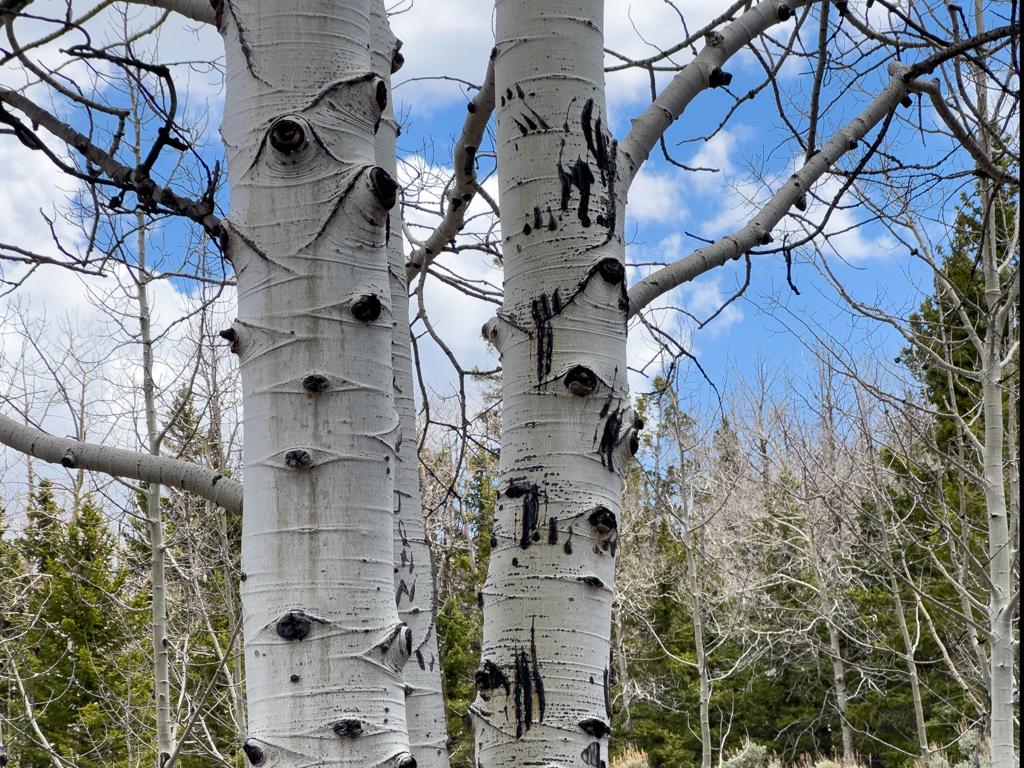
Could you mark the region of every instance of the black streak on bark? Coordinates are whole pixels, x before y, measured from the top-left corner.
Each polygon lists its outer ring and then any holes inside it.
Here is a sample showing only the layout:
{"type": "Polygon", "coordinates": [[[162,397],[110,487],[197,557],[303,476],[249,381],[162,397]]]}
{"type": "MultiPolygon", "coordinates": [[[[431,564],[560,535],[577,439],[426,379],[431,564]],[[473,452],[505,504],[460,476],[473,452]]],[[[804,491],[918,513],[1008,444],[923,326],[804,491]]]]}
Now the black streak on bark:
{"type": "Polygon", "coordinates": [[[480,668],[475,671],[475,683],[478,690],[483,691],[488,691],[502,686],[507,696],[510,692],[511,688],[509,679],[491,660],[485,660],[480,668]]]}
{"type": "Polygon", "coordinates": [[[588,746],[581,754],[584,763],[593,768],[603,768],[607,764],[601,758],[601,747],[600,742],[595,741],[588,746]]]}
{"type": "Polygon", "coordinates": [[[558,541],[558,531],[556,517],[549,517],[548,544],[551,545],[555,545],[558,541]]]}
{"type": "Polygon", "coordinates": [[[603,683],[604,695],[606,710],[606,716],[610,719],[612,715],[610,692],[610,684],[609,669],[605,668],[603,677],[604,677],[603,683]]]}
{"type": "Polygon", "coordinates": [[[577,158],[576,162],[567,169],[560,164],[558,169],[558,173],[561,185],[561,211],[567,211],[571,194],[572,187],[576,187],[580,193],[580,201],[578,211],[578,217],[583,227],[591,227],[591,222],[588,212],[590,199],[591,187],[595,180],[594,176],[588,164],[581,158],[577,158]]]}
{"type": "Polygon", "coordinates": [[[531,646],[530,653],[532,662],[531,671],[538,704],[538,723],[543,721],[545,712],[546,704],[543,682],[539,672],[538,656],[535,639],[535,618],[531,623],[531,646]]]}
{"type": "Polygon", "coordinates": [[[617,410],[608,415],[605,426],[601,439],[599,450],[601,457],[602,463],[609,471],[614,471],[613,460],[613,452],[615,447],[618,442],[622,424],[620,414],[617,410]]]}
{"type": "Polygon", "coordinates": [[[537,374],[538,382],[542,382],[550,372],[551,368],[553,349],[553,330],[550,322],[555,313],[552,310],[551,303],[546,295],[532,301],[532,316],[537,331],[536,336],[537,374]]]}
{"type": "Polygon", "coordinates": [[[571,555],[573,550],[571,541],[573,533],[573,528],[570,526],[568,530],[568,538],[563,546],[563,550],[566,555],[571,555]]]}
{"type": "Polygon", "coordinates": [[[532,719],[533,699],[532,682],[529,667],[529,660],[525,651],[521,649],[515,654],[515,687],[514,699],[516,723],[516,739],[522,738],[525,720],[525,730],[529,730],[532,719]]]}
{"type": "Polygon", "coordinates": [[[522,518],[522,528],[520,540],[521,549],[527,549],[532,542],[539,540],[539,533],[538,529],[540,505],[540,494],[535,484],[523,497],[522,518]]]}
{"type": "Polygon", "coordinates": [[[414,581],[411,590],[404,580],[400,580],[400,584],[396,592],[396,606],[400,606],[403,593],[409,598],[409,602],[412,603],[414,599],[415,589],[415,583],[414,581]]]}

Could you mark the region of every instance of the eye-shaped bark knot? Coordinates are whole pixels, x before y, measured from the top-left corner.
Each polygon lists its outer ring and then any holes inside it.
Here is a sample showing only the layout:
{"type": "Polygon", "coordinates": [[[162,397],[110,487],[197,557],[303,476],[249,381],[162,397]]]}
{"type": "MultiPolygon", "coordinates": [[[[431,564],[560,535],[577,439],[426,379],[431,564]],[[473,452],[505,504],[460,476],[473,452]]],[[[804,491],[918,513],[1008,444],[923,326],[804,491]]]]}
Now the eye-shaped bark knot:
{"type": "Polygon", "coordinates": [[[332,728],[335,734],[343,738],[355,738],[361,735],[363,731],[362,723],[358,720],[352,719],[344,719],[333,724],[332,728]]]}
{"type": "Polygon", "coordinates": [[[610,257],[598,262],[597,271],[606,282],[613,284],[621,283],[625,275],[625,270],[623,264],[617,259],[610,257]]]}
{"type": "Polygon", "coordinates": [[[264,762],[265,756],[263,750],[257,745],[247,741],[243,746],[243,750],[252,766],[259,766],[264,762]]]}
{"type": "Polygon", "coordinates": [[[397,196],[398,184],[383,168],[375,167],[370,172],[370,178],[371,188],[374,196],[381,206],[386,210],[393,208],[397,201],[397,196]]]}
{"type": "Polygon", "coordinates": [[[329,387],[329,381],[327,377],[321,374],[310,374],[303,378],[302,385],[304,389],[311,393],[318,393],[325,390],[329,387]]]}
{"type": "Polygon", "coordinates": [[[308,636],[311,630],[311,621],[302,611],[295,611],[287,613],[278,620],[275,628],[278,635],[286,640],[301,640],[308,636]]]}
{"type": "Polygon", "coordinates": [[[293,469],[303,469],[312,465],[313,460],[311,455],[308,451],[301,449],[295,449],[287,451],[284,458],[287,466],[293,469]]]}
{"type": "Polygon", "coordinates": [[[358,320],[365,323],[372,322],[379,317],[382,309],[381,303],[378,297],[372,294],[368,294],[359,298],[353,305],[351,310],[354,317],[358,320]]]}
{"type": "Polygon", "coordinates": [[[610,733],[610,727],[604,722],[595,718],[591,718],[579,722],[579,727],[587,734],[596,738],[602,738],[610,733]]]}
{"type": "Polygon", "coordinates": [[[567,372],[564,379],[564,383],[567,389],[574,395],[578,397],[584,397],[593,393],[597,386],[598,380],[596,374],[589,369],[583,366],[575,366],[567,372]]]}
{"type": "Polygon", "coordinates": [[[603,506],[597,506],[589,515],[588,520],[590,523],[600,535],[604,535],[617,528],[617,522],[615,514],[603,506]]]}
{"type": "Polygon", "coordinates": [[[709,76],[708,83],[709,87],[713,88],[726,87],[731,83],[733,77],[731,73],[724,72],[721,68],[717,67],[712,70],[709,76]]]}
{"type": "Polygon", "coordinates": [[[375,100],[378,107],[382,111],[386,108],[388,101],[387,85],[383,79],[378,79],[375,88],[375,100]]]}
{"type": "Polygon", "coordinates": [[[269,141],[272,147],[283,154],[290,155],[305,147],[306,143],[305,129],[296,121],[288,118],[281,118],[272,125],[269,134],[269,141]]]}

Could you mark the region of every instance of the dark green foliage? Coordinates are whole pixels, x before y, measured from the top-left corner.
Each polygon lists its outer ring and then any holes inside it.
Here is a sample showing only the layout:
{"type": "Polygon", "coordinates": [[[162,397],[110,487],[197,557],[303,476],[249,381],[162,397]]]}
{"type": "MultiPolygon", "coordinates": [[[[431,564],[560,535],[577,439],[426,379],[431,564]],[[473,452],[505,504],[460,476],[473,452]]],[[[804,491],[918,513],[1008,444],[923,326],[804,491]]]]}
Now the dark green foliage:
{"type": "Polygon", "coordinates": [[[134,639],[144,632],[148,623],[144,612],[133,610],[126,590],[128,574],[117,558],[116,539],[99,510],[87,496],[71,514],[59,507],[49,484],[44,482],[33,498],[24,535],[3,545],[8,557],[16,551],[27,565],[15,611],[5,621],[3,663],[8,666],[1,692],[17,729],[17,735],[9,737],[8,756],[20,768],[42,768],[53,764],[31,725],[32,719],[58,754],[80,768],[126,764],[129,758],[128,737],[138,725],[134,715],[123,710],[123,702],[128,701],[138,663],[134,639]]]}

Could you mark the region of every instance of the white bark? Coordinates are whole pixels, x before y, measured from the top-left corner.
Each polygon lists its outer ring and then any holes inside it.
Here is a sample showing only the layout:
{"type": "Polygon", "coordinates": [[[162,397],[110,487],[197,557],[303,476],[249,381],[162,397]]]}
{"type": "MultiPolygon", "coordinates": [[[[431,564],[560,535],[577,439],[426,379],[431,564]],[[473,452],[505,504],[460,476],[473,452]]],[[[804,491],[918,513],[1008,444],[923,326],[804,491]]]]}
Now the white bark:
{"type": "MultiPolygon", "coordinates": [[[[1014,602],[1019,599],[1019,575],[1017,598],[1013,588],[1013,564],[1019,557],[1019,542],[1010,541],[1004,470],[1004,412],[1003,359],[1009,352],[1003,345],[1004,330],[1011,321],[1019,288],[1019,260],[1016,269],[1016,289],[1012,281],[1004,287],[998,256],[995,196],[992,181],[982,177],[980,208],[988,224],[981,229],[981,257],[985,286],[985,336],[979,352],[981,361],[982,405],[984,422],[983,453],[983,489],[988,520],[989,632],[989,688],[992,767],[1008,768],[1019,763],[1015,732],[1014,694],[1017,687],[1015,672],[1014,602]]],[[[979,64],[974,60],[978,112],[984,122],[989,120],[988,96],[979,64]]],[[[974,0],[976,33],[985,32],[985,16],[981,0],[974,0]]],[[[990,145],[988,132],[984,128],[979,132],[980,146],[980,155],[987,159],[990,145]]],[[[986,172],[991,163],[978,162],[978,168],[986,172]]]]}
{"type": "MultiPolygon", "coordinates": [[[[987,323],[982,360],[982,406],[984,414],[983,488],[988,519],[989,589],[989,685],[992,768],[1008,768],[1018,763],[1015,739],[1014,695],[1016,687],[1015,670],[1014,603],[1020,598],[1014,596],[1013,581],[1014,543],[1010,541],[1005,489],[1004,462],[1004,417],[1002,347],[1001,340],[1013,302],[1004,305],[995,244],[995,227],[990,224],[982,233],[982,257],[988,309],[992,322],[987,323]]],[[[991,192],[989,182],[982,180],[982,210],[990,210],[991,192]]]]}
{"type": "Polygon", "coordinates": [[[374,162],[374,136],[387,86],[371,69],[371,18],[367,1],[302,0],[282,6],[251,0],[222,0],[221,18],[226,50],[226,101],[222,133],[227,147],[232,206],[225,244],[238,276],[238,319],[226,334],[240,358],[244,409],[246,493],[242,557],[249,738],[243,748],[255,766],[411,766],[401,670],[411,651],[412,632],[399,622],[394,602],[392,536],[393,476],[399,427],[395,416],[391,361],[392,316],[385,237],[387,212],[394,205],[396,185],[374,162]]]}
{"type": "Polygon", "coordinates": [[[189,462],[103,446],[68,438],[60,438],[18,423],[0,414],[0,444],[39,459],[67,467],[102,472],[112,476],[132,479],[174,487],[207,499],[235,513],[242,513],[242,485],[218,472],[189,462]]]}
{"type": "Polygon", "coordinates": [[[133,4],[149,6],[175,12],[193,21],[210,24],[217,23],[215,9],[208,0],[126,0],[133,4]]]}
{"type": "MultiPolygon", "coordinates": [[[[149,526],[151,569],[151,634],[154,668],[154,691],[157,752],[156,768],[162,768],[175,750],[171,713],[167,621],[165,554],[161,508],[161,485],[155,482],[146,489],[146,510],[149,526]]],[[[160,450],[160,443],[153,371],[153,343],[148,292],[146,282],[146,232],[144,216],[140,211],[136,216],[138,243],[136,282],[143,364],[143,393],[148,447],[150,455],[157,456],[160,450]]],[[[136,138],[140,138],[136,111],[136,138]]],[[[137,144],[136,148],[137,162],[139,152],[137,144]]]]}
{"type": "Polygon", "coordinates": [[[617,145],[608,133],[604,98],[602,8],[601,0],[498,0],[496,5],[497,57],[495,62],[497,147],[504,263],[504,306],[484,330],[503,355],[502,447],[490,568],[483,592],[483,661],[477,673],[478,696],[471,708],[479,764],[486,766],[605,764],[610,716],[610,624],[618,518],[621,510],[621,473],[636,439],[636,417],[629,403],[626,374],[623,207],[616,162],[617,145]]]}
{"type": "Polygon", "coordinates": [[[670,83],[645,112],[633,121],[632,129],[621,144],[620,160],[623,183],[629,186],[639,169],[668,127],[679,118],[692,99],[704,89],[728,83],[731,78],[720,69],[732,56],[773,25],[789,19],[795,9],[806,5],[814,0],[768,0],[746,11],[735,21],[719,32],[712,32],[707,35],[705,47],[670,83]]]}
{"type": "MultiPolygon", "coordinates": [[[[412,652],[404,670],[409,745],[419,768],[448,768],[447,728],[436,629],[437,606],[434,563],[422,516],[418,466],[416,418],[408,294],[400,214],[397,207],[391,213],[386,246],[389,268],[390,290],[393,319],[391,338],[394,401],[400,429],[395,466],[393,516],[394,593],[400,620],[409,626],[412,635],[412,652]]],[[[399,42],[390,30],[382,0],[371,2],[374,33],[372,51],[374,71],[382,74],[387,85],[387,100],[375,138],[376,162],[394,178],[398,178],[395,146],[399,128],[394,116],[390,74],[400,68],[399,42]]]]}

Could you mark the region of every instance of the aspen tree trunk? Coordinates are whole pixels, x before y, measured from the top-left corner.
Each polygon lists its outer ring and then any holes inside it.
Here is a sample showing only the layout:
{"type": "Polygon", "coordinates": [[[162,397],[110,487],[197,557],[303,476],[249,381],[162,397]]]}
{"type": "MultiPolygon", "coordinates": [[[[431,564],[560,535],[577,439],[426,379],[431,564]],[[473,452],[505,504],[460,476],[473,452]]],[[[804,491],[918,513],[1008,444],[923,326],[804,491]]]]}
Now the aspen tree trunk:
{"type": "MultiPolygon", "coordinates": [[[[711,768],[712,748],[709,711],[711,690],[710,677],[708,672],[703,620],[701,609],[699,586],[694,536],[694,515],[691,503],[692,494],[683,438],[678,422],[678,415],[675,422],[675,437],[679,453],[680,492],[682,500],[682,517],[684,521],[683,542],[686,556],[687,580],[687,590],[690,596],[691,620],[694,632],[694,642],[696,663],[699,679],[699,715],[702,749],[702,757],[701,768],[711,768]]],[[[677,415],[680,411],[677,394],[672,390],[672,399],[677,415]]]]}
{"type": "Polygon", "coordinates": [[[692,529],[692,521],[687,503],[685,512],[686,520],[684,534],[684,545],[686,553],[687,575],[687,585],[691,601],[691,615],[694,632],[695,654],[699,680],[699,713],[702,749],[702,768],[711,768],[712,750],[709,709],[711,692],[710,679],[708,673],[703,623],[700,604],[696,562],[692,529]]]}
{"type": "Polygon", "coordinates": [[[385,245],[387,212],[395,204],[396,184],[375,162],[374,133],[387,99],[386,83],[370,69],[371,19],[367,0],[302,0],[284,4],[253,0],[222,0],[217,13],[226,48],[226,100],[222,132],[227,149],[232,208],[226,227],[226,247],[238,280],[238,318],[225,335],[239,356],[243,390],[245,445],[245,508],[242,545],[243,601],[249,736],[243,747],[252,766],[411,766],[401,670],[411,651],[412,632],[399,622],[394,601],[392,541],[393,477],[399,431],[394,408],[390,346],[393,320],[385,245]]]}
{"type": "MultiPolygon", "coordinates": [[[[400,428],[395,467],[393,515],[394,591],[399,617],[410,628],[412,635],[412,653],[404,669],[409,745],[419,768],[448,768],[446,713],[442,693],[441,668],[436,635],[436,593],[434,563],[422,516],[418,466],[416,418],[409,313],[408,290],[400,213],[397,207],[392,212],[385,232],[393,319],[391,342],[394,401],[400,428]]],[[[396,142],[400,130],[394,116],[390,75],[401,66],[400,43],[390,31],[383,0],[370,0],[373,25],[372,64],[374,71],[382,74],[387,85],[388,96],[375,137],[376,164],[397,180],[396,142]]]]}
{"type": "Polygon", "coordinates": [[[504,305],[484,331],[502,354],[503,378],[502,446],[491,560],[483,594],[484,617],[482,663],[476,674],[478,696],[472,707],[478,764],[486,768],[529,765],[605,765],[610,716],[610,628],[618,517],[621,510],[621,473],[637,443],[637,417],[629,404],[626,373],[626,309],[622,215],[625,203],[616,166],[617,145],[608,133],[603,74],[603,3],[599,0],[498,0],[496,7],[496,128],[504,266],[504,305]]]}
{"type": "MultiPolygon", "coordinates": [[[[160,483],[150,483],[145,492],[151,555],[151,642],[153,650],[155,721],[157,744],[156,768],[162,768],[174,750],[174,739],[170,698],[165,562],[160,483]]],[[[136,298],[138,305],[143,364],[142,377],[148,451],[153,457],[160,454],[160,439],[156,409],[152,328],[147,283],[146,221],[142,211],[136,213],[137,243],[136,298]]],[[[136,89],[131,87],[133,125],[135,130],[135,158],[137,167],[142,162],[141,147],[142,139],[136,89]]]]}
{"type": "MultiPolygon", "coordinates": [[[[151,565],[152,614],[151,634],[154,662],[154,690],[157,745],[157,768],[161,768],[174,750],[174,740],[171,721],[167,620],[165,564],[161,504],[161,485],[151,483],[146,490],[146,503],[150,537],[151,565]]],[[[136,284],[143,358],[143,394],[149,452],[153,455],[159,455],[160,445],[155,398],[155,384],[153,376],[153,362],[151,316],[145,279],[146,271],[146,248],[144,215],[140,212],[137,216],[138,236],[138,275],[136,284]]]]}
{"type": "MultiPolygon", "coordinates": [[[[988,519],[989,589],[989,685],[992,768],[1009,768],[1018,762],[1015,740],[1014,697],[1016,686],[1015,673],[1014,600],[1011,550],[1015,544],[1010,539],[1005,489],[1004,462],[1004,408],[1002,378],[1002,337],[1009,307],[1001,302],[1001,290],[995,243],[995,226],[983,231],[982,257],[986,289],[986,300],[991,317],[1002,318],[988,324],[982,357],[983,408],[984,412],[983,486],[988,519]]],[[[990,183],[983,179],[982,210],[992,210],[990,183]]]]}
{"type": "MultiPolygon", "coordinates": [[[[1014,694],[1017,687],[1015,676],[1014,600],[1019,601],[1019,591],[1014,599],[1011,549],[1020,544],[1010,540],[1004,469],[1004,450],[1003,349],[1002,338],[1015,302],[1003,288],[998,254],[995,197],[992,181],[983,176],[980,181],[982,215],[988,224],[982,228],[981,258],[985,284],[986,319],[985,336],[979,349],[982,365],[981,376],[984,419],[983,454],[983,488],[988,519],[989,589],[989,688],[992,767],[1009,768],[1019,762],[1015,734],[1014,694]]],[[[979,65],[975,64],[977,107],[982,120],[989,120],[987,97],[979,65]]],[[[976,35],[985,31],[984,9],[981,0],[974,0],[976,35]]],[[[982,151],[988,156],[991,140],[983,129],[979,134],[982,151]]]]}

